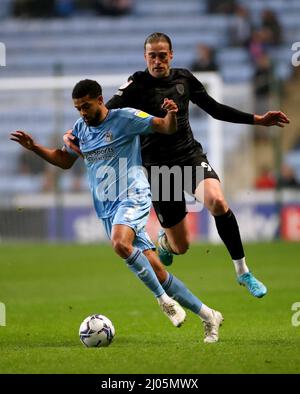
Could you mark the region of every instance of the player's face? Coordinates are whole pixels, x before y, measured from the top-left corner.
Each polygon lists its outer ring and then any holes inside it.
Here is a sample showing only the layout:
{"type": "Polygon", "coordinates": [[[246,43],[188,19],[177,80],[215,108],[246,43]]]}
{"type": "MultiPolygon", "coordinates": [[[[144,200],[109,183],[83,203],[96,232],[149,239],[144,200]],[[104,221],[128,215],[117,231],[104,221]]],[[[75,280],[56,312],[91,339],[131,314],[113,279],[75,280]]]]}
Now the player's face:
{"type": "Polygon", "coordinates": [[[170,50],[169,45],[166,41],[157,41],[159,42],[147,43],[144,55],[147,65],[148,70],[151,75],[156,78],[161,78],[169,76],[171,62],[173,58],[173,52],[170,50]]]}
{"type": "Polygon", "coordinates": [[[91,98],[88,94],[87,96],[77,99],[73,99],[74,105],[75,108],[79,111],[81,116],[85,122],[88,126],[98,126],[101,121],[101,110],[103,102],[103,98],[104,97],[100,96],[97,98],[91,98]]]}

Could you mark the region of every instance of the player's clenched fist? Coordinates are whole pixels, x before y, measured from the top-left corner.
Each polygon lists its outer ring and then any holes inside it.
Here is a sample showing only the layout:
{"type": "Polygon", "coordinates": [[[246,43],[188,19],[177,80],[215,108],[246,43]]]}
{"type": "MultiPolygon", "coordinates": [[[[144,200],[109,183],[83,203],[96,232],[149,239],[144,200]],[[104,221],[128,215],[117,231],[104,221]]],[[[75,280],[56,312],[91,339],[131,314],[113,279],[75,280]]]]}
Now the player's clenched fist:
{"type": "Polygon", "coordinates": [[[178,112],[178,107],[176,103],[172,100],[167,98],[165,98],[163,104],[162,103],[162,108],[169,112],[176,112],[174,113],[178,112]]]}

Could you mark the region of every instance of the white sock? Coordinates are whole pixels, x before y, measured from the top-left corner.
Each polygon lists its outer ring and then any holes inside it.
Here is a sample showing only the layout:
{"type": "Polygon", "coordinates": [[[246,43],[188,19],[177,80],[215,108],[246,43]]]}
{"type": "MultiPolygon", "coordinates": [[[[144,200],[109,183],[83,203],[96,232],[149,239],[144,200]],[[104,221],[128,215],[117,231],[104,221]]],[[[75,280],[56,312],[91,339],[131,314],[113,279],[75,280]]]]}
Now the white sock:
{"type": "Polygon", "coordinates": [[[170,302],[171,300],[171,298],[165,293],[163,294],[159,297],[157,297],[157,299],[159,303],[159,304],[166,303],[170,302]]]}
{"type": "Polygon", "coordinates": [[[245,257],[244,258],[237,260],[233,260],[234,266],[235,266],[235,270],[237,275],[241,275],[245,273],[249,272],[249,268],[247,267],[245,257]]]}
{"type": "Polygon", "coordinates": [[[209,321],[211,319],[212,315],[212,309],[207,306],[206,305],[202,303],[201,308],[199,312],[199,315],[201,319],[205,321],[209,321]]]}

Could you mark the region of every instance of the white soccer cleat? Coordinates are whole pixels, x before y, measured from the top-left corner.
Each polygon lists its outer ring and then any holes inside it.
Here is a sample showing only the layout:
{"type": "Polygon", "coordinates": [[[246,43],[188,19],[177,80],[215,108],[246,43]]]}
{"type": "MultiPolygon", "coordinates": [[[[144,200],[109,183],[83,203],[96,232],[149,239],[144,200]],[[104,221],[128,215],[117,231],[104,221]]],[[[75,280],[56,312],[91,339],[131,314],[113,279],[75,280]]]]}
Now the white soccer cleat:
{"type": "Polygon", "coordinates": [[[184,322],[186,317],[186,313],[184,309],[178,304],[178,302],[170,298],[170,301],[166,302],[162,302],[158,301],[162,310],[165,314],[170,320],[175,327],[180,327],[184,322]]]}
{"type": "Polygon", "coordinates": [[[212,311],[212,318],[208,321],[203,321],[204,328],[205,332],[204,343],[213,343],[218,341],[219,337],[219,328],[224,320],[224,319],[221,313],[217,311],[213,310],[212,311]]]}

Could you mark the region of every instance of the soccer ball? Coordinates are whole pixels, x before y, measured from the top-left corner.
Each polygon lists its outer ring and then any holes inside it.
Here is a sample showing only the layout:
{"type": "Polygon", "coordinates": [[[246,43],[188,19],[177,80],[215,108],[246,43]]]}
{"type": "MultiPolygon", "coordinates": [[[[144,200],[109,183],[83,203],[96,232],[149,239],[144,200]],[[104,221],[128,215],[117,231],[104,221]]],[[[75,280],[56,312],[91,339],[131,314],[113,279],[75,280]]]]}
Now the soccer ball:
{"type": "Polygon", "coordinates": [[[98,314],[93,314],[95,315],[89,316],[83,320],[80,326],[79,331],[79,336],[82,343],[87,347],[107,347],[112,341],[115,335],[115,329],[111,321],[106,317],[102,315],[98,314]]]}

